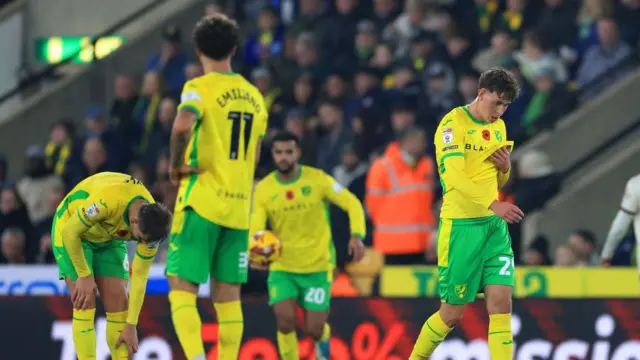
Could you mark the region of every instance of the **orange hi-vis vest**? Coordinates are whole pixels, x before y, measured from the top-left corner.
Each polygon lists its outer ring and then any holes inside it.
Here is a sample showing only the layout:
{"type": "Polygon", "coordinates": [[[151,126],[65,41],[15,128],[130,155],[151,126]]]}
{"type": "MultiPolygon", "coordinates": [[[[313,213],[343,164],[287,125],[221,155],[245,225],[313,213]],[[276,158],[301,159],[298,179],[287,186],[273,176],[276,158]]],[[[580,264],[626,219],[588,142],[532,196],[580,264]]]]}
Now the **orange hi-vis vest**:
{"type": "Polygon", "coordinates": [[[435,221],[432,208],[434,199],[433,191],[435,182],[433,161],[427,157],[422,157],[418,162],[415,167],[411,167],[403,158],[398,143],[392,143],[385,152],[384,156],[376,160],[372,165],[367,177],[365,202],[370,217],[374,225],[373,244],[376,251],[385,254],[412,254],[424,252],[433,237],[435,221]]]}

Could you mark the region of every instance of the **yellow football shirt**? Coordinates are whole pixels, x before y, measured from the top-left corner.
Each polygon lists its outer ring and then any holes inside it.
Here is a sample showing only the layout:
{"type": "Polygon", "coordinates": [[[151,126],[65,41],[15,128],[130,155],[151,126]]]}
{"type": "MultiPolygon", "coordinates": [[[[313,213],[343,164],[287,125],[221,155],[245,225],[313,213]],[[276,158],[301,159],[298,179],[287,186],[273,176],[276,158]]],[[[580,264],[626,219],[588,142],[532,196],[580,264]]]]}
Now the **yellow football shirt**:
{"type": "MultiPolygon", "coordinates": [[[[155,202],[151,194],[141,182],[129,175],[112,172],[102,172],[85,179],[75,186],[63,200],[57,209],[54,224],[55,233],[53,241],[55,246],[65,247],[78,276],[87,276],[91,273],[83,253],[81,241],[96,243],[118,240],[126,241],[135,240],[132,234],[129,221],[129,207],[137,200],[142,199],[149,203],[155,202]]],[[[145,292],[147,280],[152,261],[158,249],[158,244],[147,244],[139,242],[136,247],[136,255],[133,261],[127,322],[131,324],[137,323],[145,292]]]]}
{"type": "Polygon", "coordinates": [[[267,220],[271,228],[282,242],[282,252],[280,258],[270,266],[270,270],[304,273],[327,271],[333,269],[331,230],[327,202],[331,202],[346,211],[349,216],[351,234],[364,238],[366,229],[364,212],[361,202],[350,192],[341,186],[330,176],[318,169],[301,165],[298,177],[291,182],[283,183],[277,177],[276,172],[271,173],[258,183],[255,190],[253,212],[251,220],[251,234],[266,229],[267,220]]]}
{"type": "Polygon", "coordinates": [[[465,106],[456,108],[443,117],[436,131],[434,140],[438,170],[443,191],[443,202],[440,217],[453,219],[460,218],[474,218],[487,216],[495,214],[489,209],[489,204],[498,199],[498,190],[508,180],[509,172],[503,173],[488,159],[491,154],[503,146],[513,146],[513,142],[508,141],[504,121],[500,119],[493,123],[483,122],[476,120],[465,106]]]}
{"type": "Polygon", "coordinates": [[[176,203],[176,210],[191,207],[201,216],[219,225],[237,229],[249,229],[249,224],[251,195],[256,162],[256,149],[267,128],[268,114],[262,94],[242,76],[234,73],[210,73],[189,81],[185,85],[178,110],[189,109],[195,112],[198,118],[185,154],[185,163],[202,170],[202,173],[192,175],[181,182],[176,203]]]}

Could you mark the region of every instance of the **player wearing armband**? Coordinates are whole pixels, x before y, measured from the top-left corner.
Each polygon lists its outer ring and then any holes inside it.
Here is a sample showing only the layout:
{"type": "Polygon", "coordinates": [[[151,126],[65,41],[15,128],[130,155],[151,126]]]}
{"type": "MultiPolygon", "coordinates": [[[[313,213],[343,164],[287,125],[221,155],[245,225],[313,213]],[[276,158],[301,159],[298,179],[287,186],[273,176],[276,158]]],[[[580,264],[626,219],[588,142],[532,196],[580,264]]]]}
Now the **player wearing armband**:
{"type": "Polygon", "coordinates": [[[466,304],[473,302],[478,292],[484,292],[490,320],[488,342],[492,360],[512,360],[513,342],[511,330],[511,299],[515,276],[511,243],[506,223],[519,222],[524,215],[515,205],[498,201],[498,189],[506,183],[510,174],[510,152],[513,142],[508,142],[504,122],[500,118],[519,91],[517,82],[511,73],[501,68],[493,68],[483,73],[479,80],[477,97],[471,104],[453,109],[441,120],[435,135],[436,155],[443,193],[443,203],[440,216],[437,243],[440,296],[442,301],[440,309],[425,322],[411,355],[410,360],[427,359],[446,336],[462,319],[466,304]]]}
{"type": "Polygon", "coordinates": [[[336,204],[347,212],[350,220],[351,236],[349,243],[349,251],[355,261],[361,260],[364,255],[365,218],[362,204],[354,195],[340,185],[330,176],[316,168],[298,165],[300,154],[299,139],[289,132],[279,132],[272,141],[272,154],[277,170],[267,176],[256,185],[251,226],[251,235],[266,229],[267,222],[282,244],[282,254],[269,268],[268,286],[269,292],[269,303],[273,306],[277,323],[277,338],[280,355],[283,360],[298,360],[298,344],[295,329],[295,316],[298,303],[306,310],[304,333],[319,343],[318,359],[330,359],[329,341],[330,337],[330,327],[327,323],[330,301],[330,292],[335,261],[335,249],[332,241],[327,202],[336,204]]]}
{"type": "Polygon", "coordinates": [[[194,40],[197,55],[206,74],[185,83],[171,137],[171,162],[170,177],[179,187],[169,245],[166,270],[170,288],[169,298],[174,326],[187,359],[205,359],[201,330],[201,320],[196,307],[196,297],[199,284],[205,284],[211,275],[211,292],[219,326],[218,359],[237,360],[243,333],[243,317],[240,300],[240,286],[247,281],[248,265],[249,217],[255,167],[258,159],[261,140],[267,128],[267,110],[260,92],[244,78],[231,70],[231,59],[239,44],[239,29],[237,23],[221,13],[203,18],[195,27],[194,40]]]}
{"type": "Polygon", "coordinates": [[[111,172],[103,172],[87,178],[81,182],[66,196],[58,207],[54,217],[51,234],[54,255],[59,269],[59,278],[65,280],[70,291],[73,304],[72,332],[77,355],[80,360],[96,360],[96,338],[94,326],[96,284],[103,302],[107,319],[106,338],[113,360],[131,359],[138,346],[136,326],[144,299],[148,274],[159,245],[170,233],[171,214],[165,206],[156,203],[144,185],[129,175],[111,172]],[[127,297],[127,288],[129,277],[129,264],[126,241],[137,241],[136,252],[133,260],[130,290],[127,297]]]}

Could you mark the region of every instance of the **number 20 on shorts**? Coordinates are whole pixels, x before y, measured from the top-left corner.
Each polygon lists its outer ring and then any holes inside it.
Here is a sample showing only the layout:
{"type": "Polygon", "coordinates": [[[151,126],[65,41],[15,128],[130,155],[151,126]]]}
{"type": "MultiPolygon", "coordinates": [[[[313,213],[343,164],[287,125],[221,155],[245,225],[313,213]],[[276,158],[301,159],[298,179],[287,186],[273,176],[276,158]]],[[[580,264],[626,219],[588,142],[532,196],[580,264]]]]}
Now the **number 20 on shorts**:
{"type": "Polygon", "coordinates": [[[321,304],[324,302],[326,294],[325,295],[325,290],[322,288],[317,288],[311,287],[313,288],[309,288],[305,296],[305,302],[310,303],[317,304],[321,304]]]}
{"type": "Polygon", "coordinates": [[[499,260],[505,264],[502,267],[499,272],[499,275],[506,276],[510,276],[511,274],[511,270],[515,268],[514,258],[513,257],[505,256],[501,256],[500,255],[499,260]]]}

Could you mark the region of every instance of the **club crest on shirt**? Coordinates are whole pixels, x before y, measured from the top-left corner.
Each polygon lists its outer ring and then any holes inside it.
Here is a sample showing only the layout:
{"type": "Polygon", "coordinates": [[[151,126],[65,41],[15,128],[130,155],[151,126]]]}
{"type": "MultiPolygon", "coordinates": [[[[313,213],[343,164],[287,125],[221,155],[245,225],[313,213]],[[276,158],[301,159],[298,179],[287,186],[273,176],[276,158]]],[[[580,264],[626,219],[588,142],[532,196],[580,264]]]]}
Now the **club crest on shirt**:
{"type": "Polygon", "coordinates": [[[97,203],[93,203],[87,207],[85,211],[86,216],[89,217],[93,217],[97,216],[100,212],[99,208],[97,203]]]}
{"type": "Polygon", "coordinates": [[[442,130],[443,142],[445,144],[450,144],[453,140],[454,139],[453,130],[452,128],[445,128],[442,130]]]}
{"type": "Polygon", "coordinates": [[[495,130],[494,133],[495,137],[498,141],[502,141],[502,137],[501,133],[497,130],[495,130]]]}

